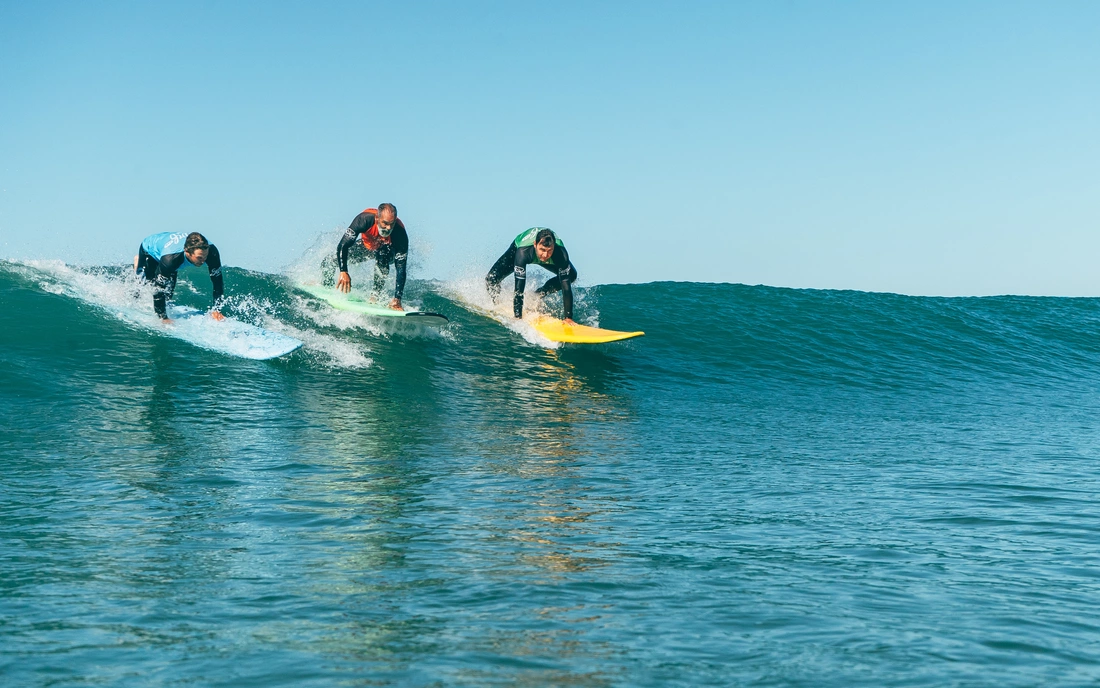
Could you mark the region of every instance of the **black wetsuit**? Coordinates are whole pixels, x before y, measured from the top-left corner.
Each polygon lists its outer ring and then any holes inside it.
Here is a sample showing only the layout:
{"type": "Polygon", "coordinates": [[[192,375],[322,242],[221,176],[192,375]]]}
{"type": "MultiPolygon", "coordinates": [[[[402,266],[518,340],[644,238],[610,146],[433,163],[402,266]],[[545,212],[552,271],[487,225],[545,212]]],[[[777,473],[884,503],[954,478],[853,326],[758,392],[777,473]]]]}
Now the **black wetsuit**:
{"type": "MultiPolygon", "coordinates": [[[[155,312],[163,319],[167,319],[166,302],[172,298],[177,280],[177,272],[183,266],[186,259],[183,249],[183,241],[187,235],[181,234],[164,233],[147,237],[139,247],[137,273],[155,286],[153,302],[155,312]]],[[[217,309],[224,293],[224,285],[219,251],[215,245],[210,244],[205,264],[208,268],[212,285],[213,297],[212,308],[217,309]]]]}
{"type": "Polygon", "coordinates": [[[390,237],[381,237],[378,233],[376,222],[376,210],[369,209],[359,214],[349,226],[338,245],[336,253],[336,263],[340,272],[348,272],[349,253],[352,259],[358,262],[372,258],[376,259],[376,269],[373,276],[372,292],[376,294],[380,292],[389,273],[389,268],[392,260],[396,270],[396,280],[394,298],[401,300],[406,282],[409,241],[406,229],[401,220],[396,218],[390,237]],[[365,242],[360,238],[365,236],[365,242]]]}
{"type": "Polygon", "coordinates": [[[578,273],[570,261],[568,253],[561,241],[556,238],[554,251],[548,264],[539,261],[533,243],[529,243],[534,237],[532,230],[527,230],[516,238],[501,257],[496,262],[486,276],[486,285],[492,295],[499,293],[501,281],[511,272],[515,274],[515,291],[513,300],[514,316],[518,318],[522,317],[526,279],[526,265],[538,264],[556,274],[535,292],[541,295],[562,290],[564,313],[564,319],[573,319],[573,296],[571,286],[577,279],[578,273]]]}

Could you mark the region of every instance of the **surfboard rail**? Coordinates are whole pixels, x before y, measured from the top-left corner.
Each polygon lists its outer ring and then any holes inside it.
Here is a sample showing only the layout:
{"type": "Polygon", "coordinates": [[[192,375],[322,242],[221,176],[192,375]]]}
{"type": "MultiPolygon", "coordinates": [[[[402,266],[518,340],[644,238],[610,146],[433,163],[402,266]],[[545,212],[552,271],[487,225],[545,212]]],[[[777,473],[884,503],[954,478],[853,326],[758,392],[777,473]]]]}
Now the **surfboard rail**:
{"type": "Polygon", "coordinates": [[[570,325],[561,320],[547,316],[541,316],[532,321],[532,326],[541,334],[552,341],[564,343],[589,344],[596,344],[609,343],[644,336],[644,331],[621,331],[599,328],[583,325],[570,325]]]}

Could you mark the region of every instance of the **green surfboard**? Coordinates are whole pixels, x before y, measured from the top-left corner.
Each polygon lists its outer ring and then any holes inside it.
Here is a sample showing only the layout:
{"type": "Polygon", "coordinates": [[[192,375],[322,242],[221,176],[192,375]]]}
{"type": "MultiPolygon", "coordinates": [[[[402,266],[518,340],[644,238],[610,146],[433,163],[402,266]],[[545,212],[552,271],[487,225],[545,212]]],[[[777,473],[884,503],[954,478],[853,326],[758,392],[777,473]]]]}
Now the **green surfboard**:
{"type": "Polygon", "coordinates": [[[448,323],[448,318],[444,315],[430,312],[395,310],[379,304],[370,302],[355,294],[345,294],[334,289],[317,285],[299,284],[298,288],[314,297],[324,301],[335,309],[357,313],[372,317],[395,319],[401,319],[410,324],[440,327],[448,323]]]}

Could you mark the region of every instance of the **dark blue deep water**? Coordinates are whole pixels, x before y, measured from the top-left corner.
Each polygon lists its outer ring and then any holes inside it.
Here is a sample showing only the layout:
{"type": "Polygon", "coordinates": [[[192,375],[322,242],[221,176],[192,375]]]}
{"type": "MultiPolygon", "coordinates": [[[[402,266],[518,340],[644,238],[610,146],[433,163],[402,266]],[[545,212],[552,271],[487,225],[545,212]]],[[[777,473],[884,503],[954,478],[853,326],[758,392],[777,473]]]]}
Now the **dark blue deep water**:
{"type": "MultiPolygon", "coordinates": [[[[67,269],[0,262],[0,677],[5,686],[677,686],[1096,686],[1100,678],[1100,299],[941,298],[684,283],[599,286],[584,291],[577,311],[607,327],[646,330],[645,338],[598,348],[544,348],[460,306],[441,283],[412,283],[412,301],[452,318],[444,332],[389,332],[317,309],[275,276],[231,269],[226,286],[241,298],[227,312],[306,339],[304,350],[266,363],[232,358],[123,321],[109,313],[110,279],[67,269]]],[[[203,305],[208,281],[179,291],[180,301],[203,305]]]]}

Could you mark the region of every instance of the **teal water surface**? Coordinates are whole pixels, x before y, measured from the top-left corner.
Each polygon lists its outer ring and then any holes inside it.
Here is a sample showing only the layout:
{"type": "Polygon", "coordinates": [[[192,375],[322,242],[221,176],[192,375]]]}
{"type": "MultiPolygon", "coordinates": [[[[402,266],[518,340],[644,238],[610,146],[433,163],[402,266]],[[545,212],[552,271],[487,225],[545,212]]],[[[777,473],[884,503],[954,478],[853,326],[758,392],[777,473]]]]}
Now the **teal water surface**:
{"type": "MultiPolygon", "coordinates": [[[[119,320],[101,303],[73,294],[73,276],[48,267],[0,263],[0,678],[20,686],[717,685],[801,686],[1090,685],[1100,682],[1100,504],[1100,300],[1011,297],[954,299],[685,283],[601,286],[584,291],[577,311],[606,327],[646,330],[645,338],[597,348],[543,348],[447,299],[445,284],[412,282],[411,300],[452,320],[442,332],[390,332],[324,313],[274,275],[230,269],[228,291],[252,296],[227,311],[307,340],[306,348],[270,363],[231,358],[119,320]]],[[[180,288],[179,301],[202,306],[208,284],[180,288]]]]}

